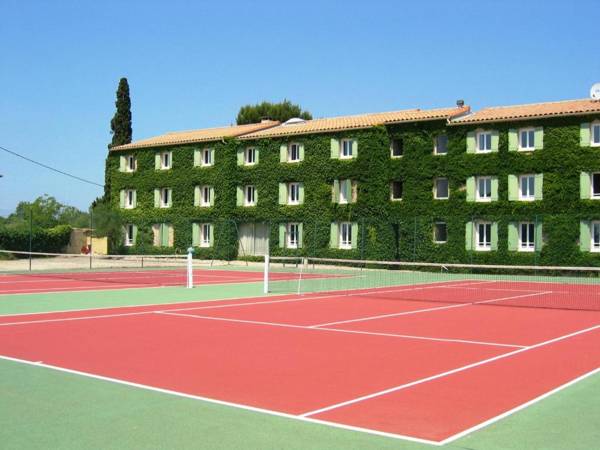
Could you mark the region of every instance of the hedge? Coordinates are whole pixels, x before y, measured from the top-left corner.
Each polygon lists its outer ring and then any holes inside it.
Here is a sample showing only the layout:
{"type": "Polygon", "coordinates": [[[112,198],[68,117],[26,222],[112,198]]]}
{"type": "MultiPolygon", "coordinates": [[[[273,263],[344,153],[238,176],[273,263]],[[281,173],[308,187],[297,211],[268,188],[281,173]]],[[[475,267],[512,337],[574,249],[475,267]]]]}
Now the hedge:
{"type": "MultiPolygon", "coordinates": [[[[72,228],[68,225],[60,225],[55,227],[46,229],[34,229],[31,236],[31,249],[35,252],[43,252],[58,253],[62,252],[69,242],[72,228]]],[[[17,230],[5,228],[0,228],[0,248],[5,250],[24,251],[29,251],[30,230],[17,230]]]]}

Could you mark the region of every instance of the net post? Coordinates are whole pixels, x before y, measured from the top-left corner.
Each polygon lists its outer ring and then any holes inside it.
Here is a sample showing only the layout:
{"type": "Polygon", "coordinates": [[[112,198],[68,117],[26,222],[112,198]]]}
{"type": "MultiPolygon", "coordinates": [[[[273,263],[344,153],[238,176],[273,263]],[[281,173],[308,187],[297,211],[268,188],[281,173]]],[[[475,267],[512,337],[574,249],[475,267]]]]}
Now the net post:
{"type": "Polygon", "coordinates": [[[270,258],[269,253],[265,254],[264,263],[264,272],[263,289],[263,293],[268,295],[269,291],[269,274],[270,258]]]}
{"type": "Polygon", "coordinates": [[[29,271],[32,271],[32,242],[33,226],[32,207],[30,204],[29,213],[29,264],[29,271]]]}
{"type": "Polygon", "coordinates": [[[193,247],[189,247],[187,250],[187,283],[186,287],[189,289],[193,288],[193,255],[194,251],[193,247]]]}

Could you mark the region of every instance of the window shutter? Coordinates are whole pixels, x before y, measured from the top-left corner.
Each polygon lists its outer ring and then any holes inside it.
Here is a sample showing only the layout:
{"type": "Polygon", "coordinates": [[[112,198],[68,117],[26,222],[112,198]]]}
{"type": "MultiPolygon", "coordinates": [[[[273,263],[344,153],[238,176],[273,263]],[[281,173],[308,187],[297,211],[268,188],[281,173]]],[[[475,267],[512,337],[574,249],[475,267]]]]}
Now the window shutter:
{"type": "Polygon", "coordinates": [[[215,194],[214,187],[211,186],[209,189],[209,193],[210,199],[209,204],[210,206],[214,206],[215,198],[215,194]]]}
{"type": "Polygon", "coordinates": [[[193,161],[194,166],[200,166],[201,164],[201,150],[197,149],[195,149],[194,152],[194,157],[193,161]]]}
{"type": "Polygon", "coordinates": [[[509,151],[517,151],[518,149],[518,130],[514,129],[509,129],[508,136],[508,147],[509,151]]]}
{"type": "Polygon", "coordinates": [[[120,160],[119,158],[120,163],[119,167],[119,171],[124,172],[126,171],[126,157],[124,156],[120,156],[120,160]]]}
{"type": "Polygon", "coordinates": [[[333,248],[338,248],[338,225],[336,222],[332,222],[330,226],[330,247],[333,248]]]}
{"type": "Polygon", "coordinates": [[[473,249],[473,223],[472,221],[468,221],[465,225],[465,248],[468,252],[469,251],[473,249]]]}
{"type": "Polygon", "coordinates": [[[511,251],[517,251],[518,249],[518,224],[513,222],[512,222],[508,224],[508,250],[511,251]]]}
{"type": "Polygon", "coordinates": [[[242,206],[244,202],[244,194],[243,189],[241,186],[237,186],[236,191],[236,205],[238,206],[242,206]]]}
{"type": "Polygon", "coordinates": [[[125,190],[120,190],[119,194],[120,194],[119,200],[119,204],[120,208],[124,208],[125,206],[125,190]]]}
{"type": "Polygon", "coordinates": [[[200,245],[200,225],[197,223],[192,223],[192,246],[196,247],[200,245]]]}
{"type": "Polygon", "coordinates": [[[351,202],[353,203],[357,202],[357,196],[358,186],[358,182],[356,181],[351,181],[349,182],[351,193],[351,202]]]}
{"type": "Polygon", "coordinates": [[[137,236],[138,228],[136,225],[132,225],[132,241],[133,245],[136,245],[137,240],[137,236]]]}
{"type": "Polygon", "coordinates": [[[590,221],[580,221],[580,250],[584,252],[589,252],[591,248],[591,238],[590,221]]]}
{"type": "Polygon", "coordinates": [[[515,175],[508,175],[508,200],[510,201],[514,201],[518,200],[518,177],[515,175]]]}
{"type": "Polygon", "coordinates": [[[475,153],[475,147],[476,141],[475,143],[476,133],[473,131],[467,133],[466,142],[466,152],[469,153],[475,153]]]}
{"type": "Polygon", "coordinates": [[[299,144],[299,155],[300,161],[303,161],[304,159],[304,146],[303,144],[299,144]]]}
{"type": "Polygon", "coordinates": [[[299,188],[298,186],[299,194],[299,203],[302,204],[304,203],[304,185],[303,183],[299,183],[299,188]]]}
{"type": "Polygon", "coordinates": [[[172,193],[172,189],[170,188],[168,188],[168,200],[167,207],[171,207],[172,205],[173,197],[172,193]]]}
{"type": "Polygon", "coordinates": [[[132,195],[132,207],[135,208],[137,207],[137,191],[135,190],[133,190],[132,195]]]}
{"type": "Polygon", "coordinates": [[[281,144],[280,147],[280,162],[285,163],[283,162],[287,162],[288,154],[288,148],[287,144],[281,144]]]}
{"type": "Polygon", "coordinates": [[[258,197],[258,190],[255,186],[254,191],[254,204],[257,205],[258,203],[259,198],[258,197]]]}
{"type": "Polygon", "coordinates": [[[332,159],[339,159],[340,151],[340,142],[338,139],[334,139],[332,138],[330,142],[330,146],[331,156],[332,159]]]}
{"type": "Polygon", "coordinates": [[[279,246],[280,248],[284,248],[286,243],[285,241],[286,229],[286,224],[282,223],[280,223],[279,226],[279,246]]]}
{"type": "Polygon", "coordinates": [[[210,149],[210,161],[211,165],[214,165],[215,163],[215,149],[210,149]]]}
{"type": "Polygon", "coordinates": [[[170,246],[169,245],[169,226],[166,224],[161,224],[161,246],[166,247],[170,246]]]}
{"type": "Polygon", "coordinates": [[[243,149],[238,148],[237,151],[237,165],[240,166],[244,164],[244,156],[245,150],[243,149]]]}
{"type": "Polygon", "coordinates": [[[339,196],[340,198],[339,192],[340,194],[340,189],[339,180],[334,180],[333,185],[333,189],[332,193],[333,197],[333,203],[339,203],[339,196]]]}
{"type": "Polygon", "coordinates": [[[535,175],[534,196],[535,200],[542,200],[543,198],[543,174],[537,174],[535,175]]]}
{"type": "Polygon", "coordinates": [[[156,153],[155,156],[155,169],[158,170],[161,168],[161,157],[160,153],[156,153]]]}
{"type": "Polygon", "coordinates": [[[168,237],[168,246],[171,247],[174,245],[174,227],[171,225],[167,225],[168,237]]]}
{"type": "Polygon", "coordinates": [[[287,187],[286,183],[279,183],[279,204],[284,206],[287,202],[287,187]]]}
{"type": "Polygon", "coordinates": [[[297,243],[298,248],[302,248],[303,244],[303,223],[298,223],[298,245],[297,243]]]}
{"type": "Polygon", "coordinates": [[[214,246],[214,226],[213,224],[209,224],[209,234],[210,232],[209,239],[209,246],[212,247],[214,246]]]}
{"type": "Polygon", "coordinates": [[[491,240],[490,238],[491,244],[491,250],[494,251],[498,249],[498,223],[494,221],[491,225],[491,240]]]}
{"type": "Polygon", "coordinates": [[[346,199],[348,203],[354,202],[353,201],[352,196],[352,184],[351,180],[343,180],[342,183],[341,188],[343,191],[346,199]]]}
{"type": "Polygon", "coordinates": [[[153,237],[153,245],[156,246],[160,246],[161,241],[160,240],[160,235],[161,225],[159,224],[154,224],[152,225],[153,237]]]}
{"type": "Polygon", "coordinates": [[[491,201],[498,201],[498,178],[496,177],[492,177],[491,180],[491,201]]]}
{"type": "Polygon", "coordinates": [[[586,172],[581,172],[580,175],[580,199],[590,199],[591,197],[591,174],[586,172]]]}
{"type": "Polygon", "coordinates": [[[542,223],[537,221],[536,220],[535,227],[534,245],[536,251],[541,251],[543,244],[542,223]]]}
{"type": "Polygon", "coordinates": [[[357,139],[353,139],[355,140],[352,140],[352,156],[353,158],[357,158],[358,154],[358,143],[357,139]]]}
{"type": "Polygon", "coordinates": [[[475,201],[475,177],[472,176],[467,178],[466,183],[466,201],[471,202],[475,201]]]}
{"type": "Polygon", "coordinates": [[[497,130],[492,130],[491,133],[491,151],[494,152],[498,152],[499,148],[499,131],[497,130]]]}
{"type": "Polygon", "coordinates": [[[194,206],[200,206],[201,188],[200,186],[195,186],[194,189],[194,206]]]}
{"type": "Polygon", "coordinates": [[[534,147],[536,150],[541,149],[543,149],[543,142],[544,136],[543,127],[536,127],[534,133],[534,147]]]}
{"type": "Polygon", "coordinates": [[[353,222],[351,226],[351,248],[355,250],[358,246],[358,223],[354,222],[353,222]]]}
{"type": "Polygon", "coordinates": [[[259,162],[259,153],[260,153],[258,148],[256,148],[255,151],[255,164],[258,164],[259,162]]]}
{"type": "Polygon", "coordinates": [[[156,188],[155,190],[154,188],[154,207],[157,208],[160,206],[160,189],[156,188]]]}
{"type": "Polygon", "coordinates": [[[589,147],[591,143],[591,132],[590,123],[582,123],[580,126],[580,146],[583,147],[589,147]]]}

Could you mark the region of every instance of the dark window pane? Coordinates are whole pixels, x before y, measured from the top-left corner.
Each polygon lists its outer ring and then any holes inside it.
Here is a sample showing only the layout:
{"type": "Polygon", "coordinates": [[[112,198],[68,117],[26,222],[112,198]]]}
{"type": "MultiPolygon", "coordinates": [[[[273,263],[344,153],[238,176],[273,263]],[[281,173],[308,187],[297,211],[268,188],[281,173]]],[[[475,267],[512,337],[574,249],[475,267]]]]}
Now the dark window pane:
{"type": "Polygon", "coordinates": [[[392,155],[396,157],[398,156],[402,156],[403,154],[403,143],[402,139],[393,139],[391,144],[392,150],[392,155]]]}

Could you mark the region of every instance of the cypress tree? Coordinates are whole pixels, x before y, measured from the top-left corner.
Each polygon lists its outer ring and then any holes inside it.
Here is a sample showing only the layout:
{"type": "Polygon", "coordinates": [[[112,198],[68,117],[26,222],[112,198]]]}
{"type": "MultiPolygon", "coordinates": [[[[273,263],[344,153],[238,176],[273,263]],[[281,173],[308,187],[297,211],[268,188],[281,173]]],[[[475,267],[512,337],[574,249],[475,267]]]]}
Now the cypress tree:
{"type": "Polygon", "coordinates": [[[117,99],[115,103],[116,107],[116,111],[111,121],[111,127],[112,141],[109,147],[131,143],[132,138],[131,107],[129,88],[128,82],[126,78],[121,78],[118,87],[116,94],[117,99]]]}

